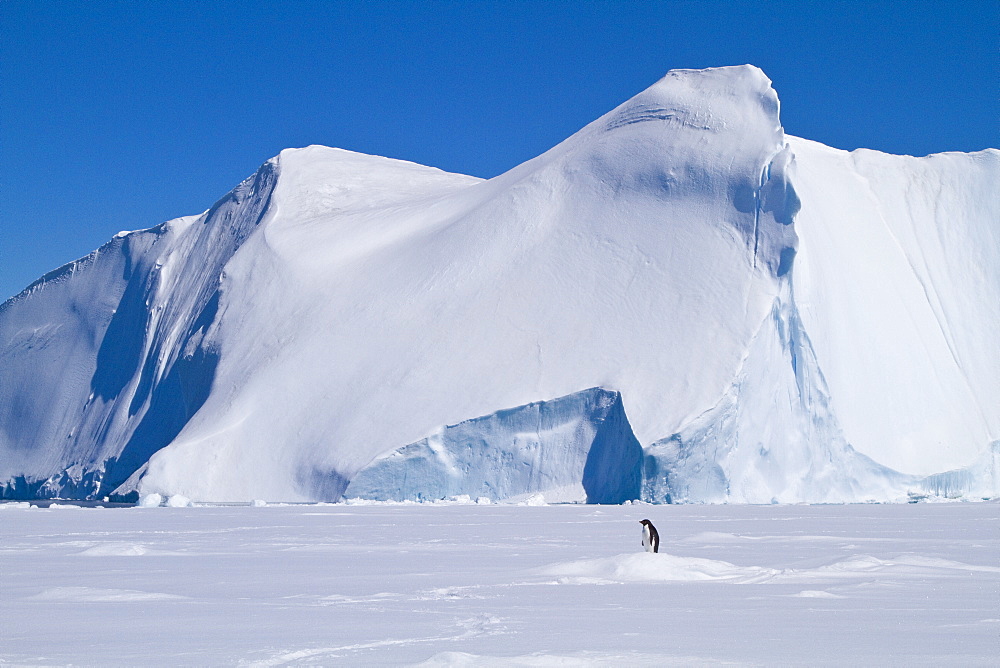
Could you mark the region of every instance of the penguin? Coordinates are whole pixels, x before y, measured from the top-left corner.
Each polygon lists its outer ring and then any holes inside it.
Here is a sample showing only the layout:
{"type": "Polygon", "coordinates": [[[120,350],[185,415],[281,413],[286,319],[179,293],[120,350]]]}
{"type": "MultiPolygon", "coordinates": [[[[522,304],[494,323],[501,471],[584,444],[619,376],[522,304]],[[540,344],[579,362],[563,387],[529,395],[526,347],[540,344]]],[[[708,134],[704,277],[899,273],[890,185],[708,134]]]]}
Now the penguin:
{"type": "Polygon", "coordinates": [[[642,544],[646,551],[647,552],[656,553],[658,552],[659,540],[658,532],[652,523],[648,519],[644,519],[639,522],[643,525],[642,536],[642,544]]]}

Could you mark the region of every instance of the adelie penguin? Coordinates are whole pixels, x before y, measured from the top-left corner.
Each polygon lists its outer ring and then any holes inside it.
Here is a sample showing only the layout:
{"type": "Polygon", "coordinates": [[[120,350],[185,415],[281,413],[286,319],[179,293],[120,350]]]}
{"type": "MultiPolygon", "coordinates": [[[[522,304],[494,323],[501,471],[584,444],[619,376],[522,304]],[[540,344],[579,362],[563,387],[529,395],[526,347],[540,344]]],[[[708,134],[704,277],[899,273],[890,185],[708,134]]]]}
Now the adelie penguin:
{"type": "Polygon", "coordinates": [[[658,552],[659,540],[658,532],[652,523],[648,519],[644,519],[639,522],[643,525],[642,534],[642,544],[646,551],[647,552],[656,553],[658,552]]]}

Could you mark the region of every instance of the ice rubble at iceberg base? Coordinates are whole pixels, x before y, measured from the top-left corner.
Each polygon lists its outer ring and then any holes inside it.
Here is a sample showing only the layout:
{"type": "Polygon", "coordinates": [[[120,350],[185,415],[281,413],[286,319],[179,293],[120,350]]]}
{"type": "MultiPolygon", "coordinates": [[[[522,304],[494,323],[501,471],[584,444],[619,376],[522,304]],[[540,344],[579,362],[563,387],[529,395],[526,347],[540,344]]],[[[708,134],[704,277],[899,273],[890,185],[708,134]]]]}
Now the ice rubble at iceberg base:
{"type": "Polygon", "coordinates": [[[199,500],[334,500],[344,495],[425,500],[454,494],[498,500],[541,493],[551,500],[616,502],[635,495],[653,502],[765,502],[893,500],[912,492],[996,497],[996,438],[1000,361],[986,329],[1000,318],[996,186],[1000,151],[911,158],[830,149],[783,134],[771,82],[755,67],[676,71],[540,157],[490,181],[323,147],[284,151],[205,214],[118,237],[93,255],[47,276],[0,308],[0,397],[0,464],[5,496],[180,495],[199,500]]]}

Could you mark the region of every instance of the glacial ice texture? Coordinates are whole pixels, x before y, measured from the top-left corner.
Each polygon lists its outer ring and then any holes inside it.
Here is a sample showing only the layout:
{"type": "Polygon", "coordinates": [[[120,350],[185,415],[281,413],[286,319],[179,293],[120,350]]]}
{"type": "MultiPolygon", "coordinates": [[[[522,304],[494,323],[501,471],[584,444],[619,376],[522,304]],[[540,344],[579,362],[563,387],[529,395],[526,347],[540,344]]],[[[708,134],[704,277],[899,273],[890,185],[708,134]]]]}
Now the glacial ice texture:
{"type": "Polygon", "coordinates": [[[675,71],[537,158],[487,181],[400,161],[316,146],[284,151],[205,213],[119,236],[91,255],[50,273],[0,307],[0,496],[94,498],[114,493],[225,501],[330,501],[395,457],[427,475],[420,487],[407,481],[379,496],[460,493],[447,454],[504,494],[555,483],[519,477],[526,458],[556,480],[580,486],[563,492],[569,499],[620,499],[632,495],[576,469],[609,442],[582,404],[564,429],[581,429],[572,445],[543,430],[518,442],[504,426],[502,407],[559,404],[587,387],[616,392],[634,439],[645,448],[642,498],[658,501],[792,502],[907,499],[908,493],[976,497],[997,495],[996,443],[1000,435],[1000,359],[995,330],[1000,318],[1000,150],[915,157],[840,151],[784,134],[777,95],[763,71],[746,66],[675,71]],[[452,431],[479,445],[457,458],[452,431]],[[500,453],[511,453],[514,468],[495,467],[500,453]]]}
{"type": "Polygon", "coordinates": [[[594,388],[550,401],[537,402],[443,428],[434,435],[378,458],[355,475],[343,495],[348,498],[405,501],[433,500],[464,495],[498,501],[540,493],[549,501],[568,501],[617,504],[640,496],[642,449],[632,433],[618,392],[594,388]]]}

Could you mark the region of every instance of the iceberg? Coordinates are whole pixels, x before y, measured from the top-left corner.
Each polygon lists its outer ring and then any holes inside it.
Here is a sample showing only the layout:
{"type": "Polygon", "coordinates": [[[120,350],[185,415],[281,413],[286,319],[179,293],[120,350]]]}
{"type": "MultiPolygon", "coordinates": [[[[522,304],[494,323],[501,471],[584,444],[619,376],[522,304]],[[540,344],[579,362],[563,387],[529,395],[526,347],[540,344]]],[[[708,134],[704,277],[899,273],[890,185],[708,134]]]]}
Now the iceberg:
{"type": "Polygon", "coordinates": [[[152,494],[202,501],[334,501],[351,494],[382,498],[512,498],[521,494],[604,502],[641,498],[656,502],[795,502],[897,500],[930,490],[977,499],[997,493],[996,443],[1000,436],[1000,360],[995,331],[1000,318],[1000,150],[913,157],[838,150],[785,134],[772,82],[754,66],[675,71],[543,154],[489,181],[325,146],[287,149],[204,213],[119,235],[93,253],[44,276],[0,307],[0,498],[145,498],[152,494]],[[544,415],[551,429],[530,426],[544,415]]]}
{"type": "Polygon", "coordinates": [[[379,457],[355,474],[343,494],[347,498],[401,501],[428,501],[464,495],[494,502],[540,493],[549,501],[618,504],[640,498],[642,449],[631,431],[619,393],[595,388],[557,399],[529,404],[442,428],[437,433],[379,457]]]}

